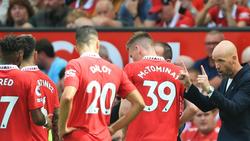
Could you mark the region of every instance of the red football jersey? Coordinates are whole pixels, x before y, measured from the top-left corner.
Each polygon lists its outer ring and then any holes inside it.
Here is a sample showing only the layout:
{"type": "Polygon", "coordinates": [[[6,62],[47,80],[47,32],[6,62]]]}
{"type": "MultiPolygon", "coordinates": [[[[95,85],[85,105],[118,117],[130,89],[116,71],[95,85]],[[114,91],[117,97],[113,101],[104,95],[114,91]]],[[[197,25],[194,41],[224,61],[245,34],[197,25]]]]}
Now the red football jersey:
{"type": "Polygon", "coordinates": [[[124,69],[130,79],[140,92],[145,102],[146,106],[142,112],[129,124],[126,135],[126,140],[129,141],[141,140],[148,141],[176,141],[178,132],[180,112],[180,104],[183,98],[184,87],[178,79],[178,75],[181,69],[181,68],[165,61],[164,58],[156,56],[145,56],[143,59],[137,62],[126,65],[124,69]]]}
{"type": "Polygon", "coordinates": [[[18,67],[14,65],[0,65],[0,122],[0,141],[32,141],[31,127],[30,120],[31,122],[29,111],[42,107],[42,99],[40,93],[37,93],[36,88],[36,82],[31,79],[35,77],[32,75],[27,75],[18,69],[18,67]]]}
{"type": "MultiPolygon", "coordinates": [[[[40,89],[41,94],[42,92],[43,98],[43,106],[41,110],[45,117],[46,116],[50,114],[52,114],[53,116],[54,110],[54,109],[59,107],[59,99],[56,85],[54,83],[48,76],[41,71],[39,69],[37,66],[26,66],[28,67],[23,67],[21,70],[25,72],[35,74],[33,75],[37,76],[37,79],[35,80],[40,89]]],[[[47,141],[48,139],[48,131],[46,127],[40,126],[35,125],[31,120],[33,141],[47,141]]]]}
{"type": "Polygon", "coordinates": [[[111,107],[116,93],[120,95],[124,99],[127,95],[127,94],[136,89],[134,85],[130,82],[125,73],[121,69],[105,60],[101,59],[98,54],[89,52],[83,54],[80,58],[70,61],[66,68],[64,86],[71,86],[76,87],[77,91],[74,97],[72,107],[71,113],[68,122],[68,127],[75,127],[81,129],[81,130],[70,134],[65,136],[64,140],[82,140],[86,141],[90,140],[109,141],[111,140],[111,136],[108,130],[107,125],[108,127],[107,119],[109,119],[111,112],[111,107]]]}

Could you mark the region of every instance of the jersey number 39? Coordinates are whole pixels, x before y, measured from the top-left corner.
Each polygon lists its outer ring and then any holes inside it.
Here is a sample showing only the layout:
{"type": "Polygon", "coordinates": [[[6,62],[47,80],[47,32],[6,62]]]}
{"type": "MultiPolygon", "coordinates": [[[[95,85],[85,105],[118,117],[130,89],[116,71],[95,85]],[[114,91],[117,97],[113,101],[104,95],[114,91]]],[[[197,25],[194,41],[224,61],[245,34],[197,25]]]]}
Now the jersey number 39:
{"type": "Polygon", "coordinates": [[[158,85],[158,89],[157,89],[159,96],[160,100],[162,100],[167,101],[167,102],[166,106],[162,109],[162,112],[167,112],[170,108],[172,105],[176,95],[176,90],[175,85],[171,82],[169,81],[165,81],[159,84],[158,83],[157,81],[153,81],[145,80],[143,84],[143,86],[148,86],[150,87],[148,92],[147,97],[151,98],[152,100],[152,104],[148,106],[149,105],[145,106],[144,111],[149,112],[151,112],[155,110],[158,106],[159,100],[155,93],[157,87],[158,85]],[[164,89],[168,87],[170,89],[169,94],[165,94],[164,89]]]}

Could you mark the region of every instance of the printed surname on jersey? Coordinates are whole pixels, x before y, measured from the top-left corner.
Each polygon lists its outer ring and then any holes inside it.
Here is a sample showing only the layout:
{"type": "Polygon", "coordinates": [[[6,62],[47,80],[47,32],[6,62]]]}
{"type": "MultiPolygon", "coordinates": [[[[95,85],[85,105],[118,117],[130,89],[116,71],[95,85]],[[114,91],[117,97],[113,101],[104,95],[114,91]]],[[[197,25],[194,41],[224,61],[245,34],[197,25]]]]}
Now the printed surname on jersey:
{"type": "Polygon", "coordinates": [[[108,73],[110,76],[111,72],[111,69],[108,67],[104,65],[105,66],[93,65],[88,68],[90,69],[93,74],[94,72],[94,74],[98,72],[101,73],[108,73]]]}
{"type": "Polygon", "coordinates": [[[177,73],[171,70],[171,69],[167,67],[157,66],[147,66],[143,69],[145,70],[140,71],[137,75],[141,78],[143,78],[148,74],[150,74],[152,72],[158,72],[167,73],[173,77],[174,79],[178,79],[178,76],[180,75],[176,74],[177,73]]]}
{"type": "Polygon", "coordinates": [[[12,79],[6,78],[0,78],[0,85],[5,86],[11,86],[15,83],[14,82],[12,79]]]}

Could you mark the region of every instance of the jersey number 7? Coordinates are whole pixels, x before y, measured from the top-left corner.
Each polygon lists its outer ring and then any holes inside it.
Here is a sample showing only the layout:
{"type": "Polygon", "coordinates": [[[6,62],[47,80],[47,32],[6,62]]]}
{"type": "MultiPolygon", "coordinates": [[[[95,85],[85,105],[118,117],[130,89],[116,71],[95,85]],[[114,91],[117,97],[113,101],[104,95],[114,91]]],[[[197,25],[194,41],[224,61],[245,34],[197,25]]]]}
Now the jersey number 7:
{"type": "Polygon", "coordinates": [[[7,128],[7,125],[12,111],[18,99],[18,97],[16,96],[1,96],[0,98],[0,102],[9,102],[9,103],[3,117],[0,127],[1,129],[6,128],[7,128]]]}

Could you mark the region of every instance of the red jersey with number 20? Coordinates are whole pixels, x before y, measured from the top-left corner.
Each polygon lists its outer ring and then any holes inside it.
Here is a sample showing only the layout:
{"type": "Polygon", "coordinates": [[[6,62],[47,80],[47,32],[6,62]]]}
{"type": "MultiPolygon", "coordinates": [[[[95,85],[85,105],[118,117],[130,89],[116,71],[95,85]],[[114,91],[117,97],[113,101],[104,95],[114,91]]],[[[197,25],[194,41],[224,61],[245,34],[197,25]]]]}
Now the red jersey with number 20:
{"type": "Polygon", "coordinates": [[[165,61],[164,58],[156,56],[145,56],[143,59],[137,62],[126,65],[124,69],[132,83],[134,84],[142,95],[145,102],[146,106],[142,112],[129,124],[126,135],[126,141],[133,141],[137,140],[150,141],[176,141],[178,132],[180,112],[180,103],[183,98],[184,87],[178,79],[178,75],[181,69],[181,68],[165,61]]]}
{"type": "Polygon", "coordinates": [[[80,58],[70,61],[66,68],[64,85],[65,87],[70,86],[76,87],[77,91],[73,99],[72,110],[68,122],[68,127],[73,127],[81,129],[63,137],[65,141],[71,140],[74,141],[94,141],[111,141],[111,136],[108,129],[108,124],[107,119],[109,119],[111,112],[111,107],[116,93],[120,95],[124,99],[127,95],[127,94],[136,89],[134,85],[130,82],[125,73],[115,65],[110,63],[105,60],[100,58],[98,54],[88,52],[83,54],[80,58]]]}
{"type": "MultiPolygon", "coordinates": [[[[20,69],[24,72],[34,74],[36,77],[37,75],[36,83],[40,90],[43,96],[43,106],[41,109],[41,110],[45,117],[50,114],[53,115],[54,111],[54,109],[59,107],[59,99],[56,85],[54,83],[48,76],[41,71],[39,69],[37,66],[27,66],[20,69]]],[[[42,126],[38,126],[36,125],[31,121],[32,132],[32,136],[34,141],[47,141],[48,139],[48,129],[42,126]]]]}
{"type": "Polygon", "coordinates": [[[18,69],[17,65],[0,65],[0,141],[32,141],[30,118],[29,111],[34,109],[41,108],[43,104],[42,103],[41,98],[39,94],[35,92],[36,82],[32,80],[34,76],[30,75],[27,75],[18,69]]]}

